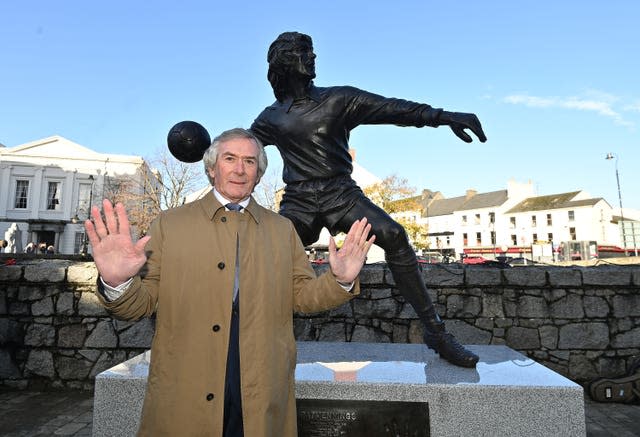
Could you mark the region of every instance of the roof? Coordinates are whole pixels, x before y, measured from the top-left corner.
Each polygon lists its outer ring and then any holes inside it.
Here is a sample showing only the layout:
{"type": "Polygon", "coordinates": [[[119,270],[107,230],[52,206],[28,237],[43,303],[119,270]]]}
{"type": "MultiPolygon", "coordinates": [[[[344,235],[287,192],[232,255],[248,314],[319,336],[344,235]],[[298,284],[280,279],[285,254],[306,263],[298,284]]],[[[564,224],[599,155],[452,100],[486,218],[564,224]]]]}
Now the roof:
{"type": "Polygon", "coordinates": [[[74,160],[92,160],[141,164],[143,160],[142,156],[132,155],[108,154],[100,153],[83,146],[58,135],[49,137],[12,147],[8,147],[0,148],[0,159],[13,160],[18,160],[28,158],[54,158],[74,160]]]}
{"type": "Polygon", "coordinates": [[[575,191],[573,192],[563,193],[544,196],[529,197],[516,205],[512,208],[504,213],[506,214],[533,211],[547,210],[568,208],[586,206],[592,206],[603,200],[602,198],[594,198],[577,200],[573,200],[581,191],[575,191]]]}
{"type": "Polygon", "coordinates": [[[477,194],[468,199],[459,210],[472,210],[492,207],[496,207],[502,205],[508,198],[508,194],[507,190],[501,190],[497,191],[477,194]]]}
{"type": "Polygon", "coordinates": [[[508,198],[508,194],[507,190],[500,190],[498,191],[476,194],[473,192],[469,195],[446,199],[438,199],[432,200],[424,210],[424,217],[431,217],[452,214],[457,211],[473,210],[501,206],[508,198]]]}
{"type": "Polygon", "coordinates": [[[454,197],[456,198],[443,199],[435,200],[428,205],[428,208],[424,208],[424,214],[429,217],[453,214],[454,211],[460,210],[462,206],[465,202],[467,200],[466,196],[454,197]]]}

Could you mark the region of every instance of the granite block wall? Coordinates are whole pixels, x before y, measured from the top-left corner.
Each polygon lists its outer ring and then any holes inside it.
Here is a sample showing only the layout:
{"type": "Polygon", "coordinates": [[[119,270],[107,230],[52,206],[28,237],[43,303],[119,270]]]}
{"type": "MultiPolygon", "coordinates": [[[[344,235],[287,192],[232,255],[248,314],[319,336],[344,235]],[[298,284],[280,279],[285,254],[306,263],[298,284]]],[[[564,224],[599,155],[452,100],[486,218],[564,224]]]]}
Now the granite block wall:
{"type": "MultiPolygon", "coordinates": [[[[424,266],[423,273],[432,300],[451,331],[465,344],[505,344],[579,383],[585,383],[597,377],[623,374],[632,360],[640,355],[640,265],[580,267],[526,266],[502,269],[493,267],[435,264],[424,266]]],[[[95,375],[148,349],[153,335],[154,319],[146,319],[136,322],[123,322],[111,318],[99,304],[93,293],[97,276],[93,263],[62,260],[37,260],[13,265],[0,265],[0,386],[17,387],[92,389],[95,375]]],[[[306,316],[296,315],[294,321],[296,338],[300,340],[369,342],[401,342],[422,343],[422,330],[415,313],[398,292],[385,264],[366,265],[360,275],[362,294],[347,304],[328,312],[306,316]]],[[[315,266],[319,273],[328,267],[315,266]]]]}

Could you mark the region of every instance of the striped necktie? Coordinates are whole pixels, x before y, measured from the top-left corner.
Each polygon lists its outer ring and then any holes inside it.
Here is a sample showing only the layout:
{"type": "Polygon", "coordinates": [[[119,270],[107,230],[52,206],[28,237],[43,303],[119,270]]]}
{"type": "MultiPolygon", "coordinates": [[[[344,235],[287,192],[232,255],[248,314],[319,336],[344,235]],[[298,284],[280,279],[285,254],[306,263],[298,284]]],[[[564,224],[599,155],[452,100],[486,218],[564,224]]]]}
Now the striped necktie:
{"type": "MultiPolygon", "coordinates": [[[[234,280],[233,300],[236,304],[239,290],[239,239],[237,235],[236,246],[236,253],[235,272],[236,272],[234,280]]],[[[236,203],[229,203],[224,206],[229,210],[239,212],[244,208],[242,206],[236,203]]]]}
{"type": "Polygon", "coordinates": [[[238,212],[241,211],[243,208],[244,207],[236,203],[229,203],[224,206],[229,210],[238,212]]]}

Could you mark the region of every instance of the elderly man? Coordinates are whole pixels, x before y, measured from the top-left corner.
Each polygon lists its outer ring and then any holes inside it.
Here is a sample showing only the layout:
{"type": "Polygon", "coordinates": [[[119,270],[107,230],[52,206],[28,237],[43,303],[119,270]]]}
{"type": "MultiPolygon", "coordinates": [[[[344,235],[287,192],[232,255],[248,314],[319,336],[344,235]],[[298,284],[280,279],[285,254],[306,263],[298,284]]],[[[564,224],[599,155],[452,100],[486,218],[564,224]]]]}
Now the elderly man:
{"type": "Polygon", "coordinates": [[[101,280],[97,296],[115,317],[131,320],[157,313],[156,330],[153,338],[150,370],[139,436],[296,436],[294,377],[296,347],[293,332],[293,312],[317,312],[342,304],[359,292],[357,277],[374,237],[367,239],[371,229],[366,219],[355,221],[341,249],[337,250],[333,240],[330,246],[330,270],[316,278],[291,221],[258,205],[250,195],[266,169],[267,159],[260,141],[244,129],[233,129],[218,136],[204,154],[204,166],[215,189],[201,200],[161,213],[151,227],[149,234],[134,243],[130,236],[129,223],[123,205],[103,201],[104,222],[97,207],[92,208],[92,221],[84,222],[101,280]]]}
{"type": "Polygon", "coordinates": [[[351,178],[352,164],[348,142],[350,131],[361,124],[392,124],[415,127],[448,125],[457,136],[466,142],[473,141],[465,129],[471,130],[483,143],[486,139],[478,118],[473,114],[447,112],[427,105],[394,98],[387,98],[349,86],[317,87],[312,83],[315,76],[315,54],[310,36],[289,31],[280,35],[270,46],[267,59],[269,63],[268,77],[277,100],[257,117],[251,128],[264,145],[276,145],[284,162],[283,179],[286,185],[279,213],[292,220],[304,244],[308,245],[316,241],[322,228],[327,227],[332,234],[347,230],[359,217],[367,217],[379,244],[385,251],[386,260],[399,290],[415,310],[424,326],[424,342],[452,364],[467,367],[475,367],[478,357],[458,343],[454,336],[447,332],[429,297],[412,248],[402,227],[368,199],[351,178]]]}

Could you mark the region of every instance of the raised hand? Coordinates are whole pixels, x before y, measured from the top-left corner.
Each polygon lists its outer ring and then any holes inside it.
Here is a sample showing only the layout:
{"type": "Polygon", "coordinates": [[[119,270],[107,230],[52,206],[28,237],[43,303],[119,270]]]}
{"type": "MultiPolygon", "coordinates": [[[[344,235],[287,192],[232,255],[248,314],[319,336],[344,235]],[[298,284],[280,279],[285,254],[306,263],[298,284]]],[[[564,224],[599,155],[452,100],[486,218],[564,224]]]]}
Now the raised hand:
{"type": "Polygon", "coordinates": [[[97,206],[91,207],[91,216],[93,220],[85,220],[84,225],[90,243],[92,247],[92,254],[98,271],[103,281],[110,286],[118,286],[137,274],[140,269],[145,263],[147,259],[144,249],[151,236],[146,236],[134,243],[130,233],[130,224],[124,207],[121,203],[117,203],[114,208],[109,200],[103,199],[104,222],[97,206]]]}
{"type": "Polygon", "coordinates": [[[354,222],[351,227],[340,250],[337,250],[335,240],[331,236],[329,244],[329,260],[331,271],[339,282],[349,283],[355,280],[359,273],[365,261],[368,252],[375,240],[375,235],[367,240],[371,227],[366,218],[354,222]]]}

